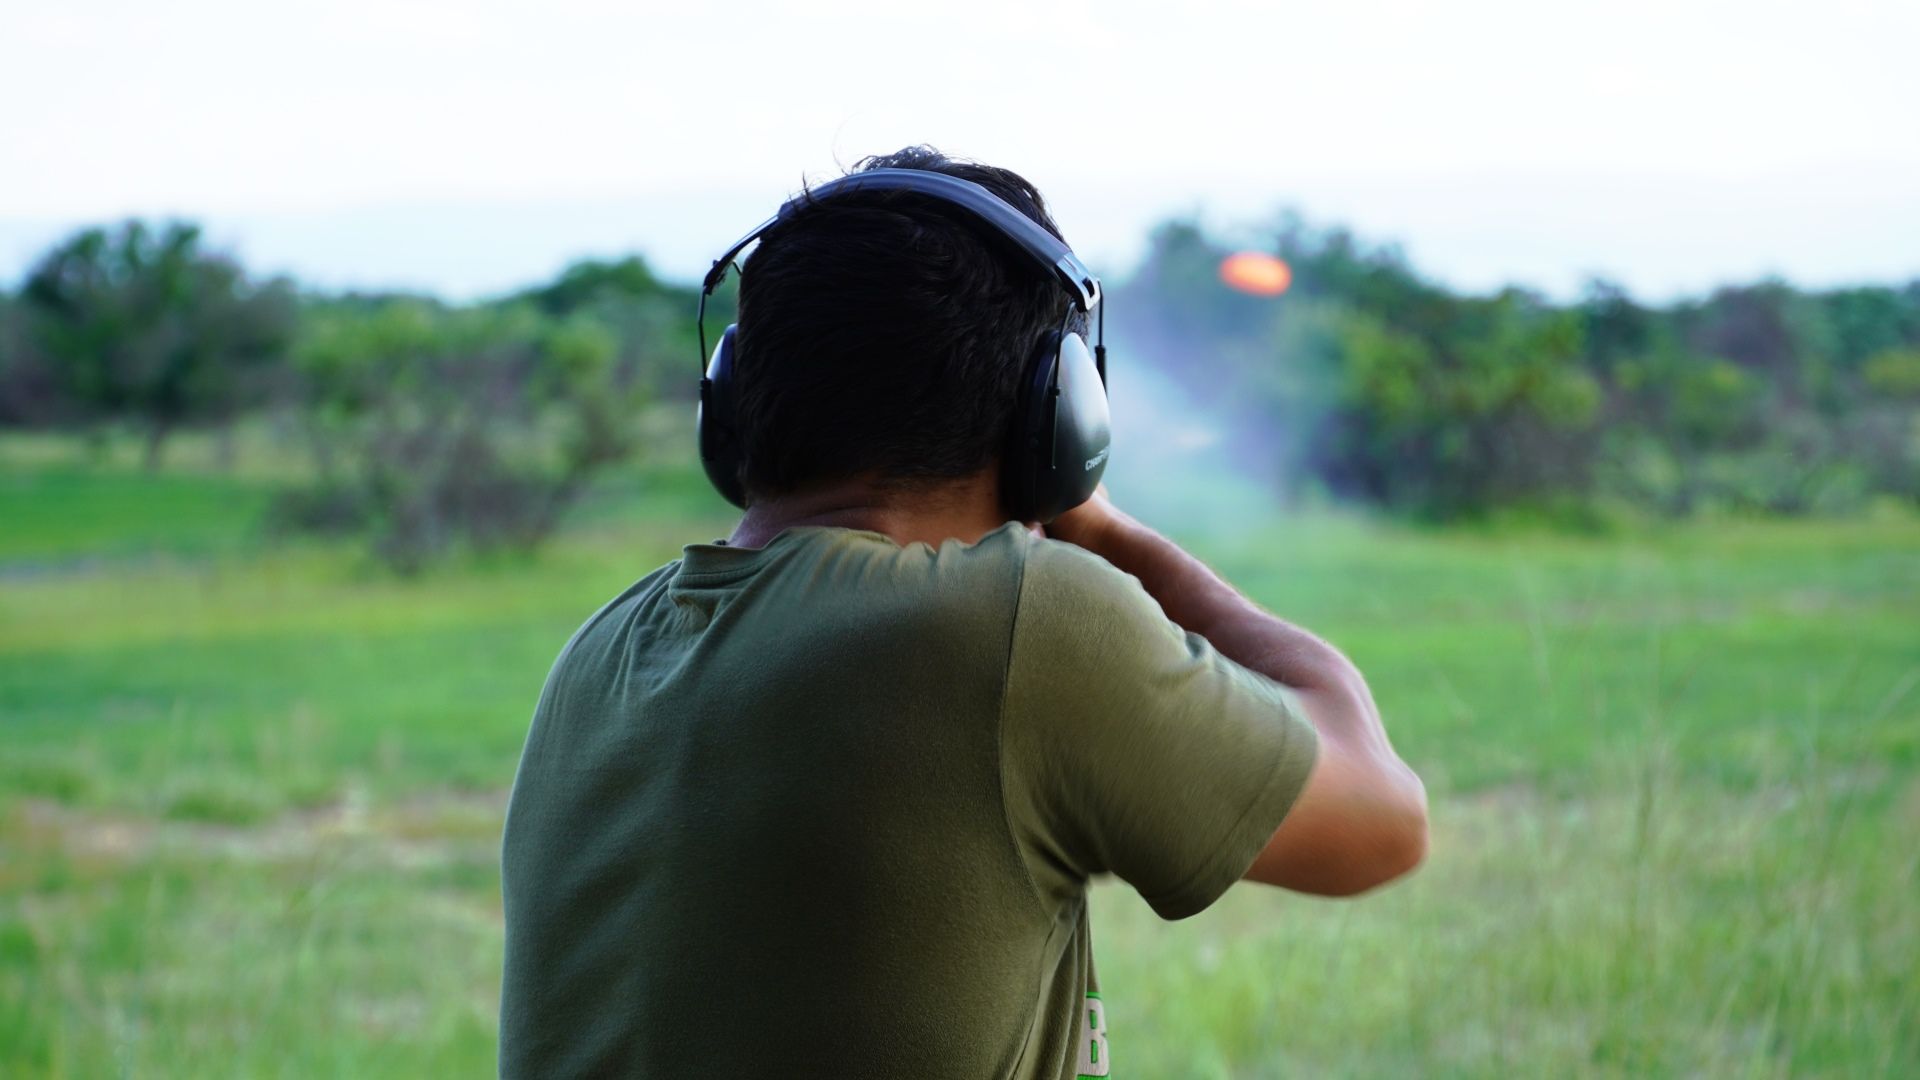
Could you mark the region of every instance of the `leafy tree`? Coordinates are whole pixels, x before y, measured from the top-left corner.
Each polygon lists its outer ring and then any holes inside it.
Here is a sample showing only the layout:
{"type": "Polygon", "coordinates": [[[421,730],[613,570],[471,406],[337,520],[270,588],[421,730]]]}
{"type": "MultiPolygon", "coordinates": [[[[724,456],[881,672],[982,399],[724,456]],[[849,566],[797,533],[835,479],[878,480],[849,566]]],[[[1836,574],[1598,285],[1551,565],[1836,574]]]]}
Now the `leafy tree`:
{"type": "Polygon", "coordinates": [[[693,300],[693,290],[660,282],[642,258],[634,255],[618,260],[584,260],[571,264],[550,284],[523,292],[515,298],[531,302],[548,314],[562,316],[572,314],[610,297],[633,299],[665,298],[693,300]]]}
{"type": "Polygon", "coordinates": [[[1593,280],[1588,283],[1578,308],[1582,320],[1588,366],[1596,372],[1611,373],[1621,362],[1645,354],[1654,346],[1658,331],[1654,312],[1634,302],[1622,286],[1606,280],[1593,280]]]}
{"type": "MultiPolygon", "coordinates": [[[[617,260],[582,260],[567,267],[553,283],[508,297],[505,304],[529,304],[554,317],[591,317],[615,336],[615,365],[622,377],[645,385],[657,396],[690,399],[696,391],[698,370],[695,318],[699,297],[699,288],[661,281],[641,257],[631,256],[617,260]]],[[[708,301],[709,348],[719,329],[734,320],[737,283],[732,277],[708,301]]]]}
{"type": "Polygon", "coordinates": [[[1916,303],[1911,290],[1904,296],[1900,290],[1884,287],[1860,287],[1836,290],[1821,298],[1834,334],[1837,358],[1846,369],[1857,369],[1871,357],[1920,340],[1920,303],[1916,303]]]}
{"type": "Polygon", "coordinates": [[[198,227],[176,222],[157,228],[132,220],[113,229],[88,228],[53,249],[31,270],[18,301],[27,363],[40,365],[39,380],[57,393],[67,420],[130,420],[146,427],[146,463],[158,466],[166,437],[183,423],[228,420],[261,397],[265,373],[283,359],[293,326],[292,292],[284,282],[253,283],[232,259],[205,250],[198,227]]]}

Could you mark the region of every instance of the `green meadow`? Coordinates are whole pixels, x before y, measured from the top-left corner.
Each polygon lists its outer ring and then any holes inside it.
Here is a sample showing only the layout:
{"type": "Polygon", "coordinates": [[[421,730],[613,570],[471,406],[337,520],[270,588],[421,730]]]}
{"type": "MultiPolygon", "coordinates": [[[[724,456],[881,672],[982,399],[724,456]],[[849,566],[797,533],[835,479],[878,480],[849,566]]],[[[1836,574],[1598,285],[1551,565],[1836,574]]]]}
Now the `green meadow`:
{"type": "MultiPolygon", "coordinates": [[[[1850,521],[1706,520],[1588,535],[1490,528],[1433,531],[1339,515],[1266,516],[1229,531],[1158,522],[1270,608],[1324,632],[1367,671],[1397,743],[1433,792],[1433,853],[1413,879],[1357,901],[1326,901],[1244,886],[1195,919],[1167,925],[1122,887],[1096,892],[1095,932],[1117,1072],[1135,1078],[1326,1076],[1920,1076],[1920,517],[1889,511],[1850,521]]],[[[166,470],[150,476],[126,452],[20,437],[0,440],[0,1075],[27,1077],[477,1076],[491,1074],[501,943],[496,850],[505,794],[534,699],[558,646],[597,605],[692,541],[724,534],[729,519],[684,459],[665,454],[602,485],[559,539],[535,557],[464,556],[407,579],[379,569],[350,541],[290,540],[268,526],[271,495],[287,476],[262,454],[229,471],[209,445],[183,443],[166,470]]]]}

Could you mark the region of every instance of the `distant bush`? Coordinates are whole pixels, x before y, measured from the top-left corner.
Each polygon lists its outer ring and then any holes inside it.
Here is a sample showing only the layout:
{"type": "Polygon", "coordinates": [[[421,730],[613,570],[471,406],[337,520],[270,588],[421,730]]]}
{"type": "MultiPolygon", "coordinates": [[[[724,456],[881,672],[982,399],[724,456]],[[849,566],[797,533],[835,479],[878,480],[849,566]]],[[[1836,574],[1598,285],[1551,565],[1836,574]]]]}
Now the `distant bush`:
{"type": "Polygon", "coordinates": [[[399,299],[369,304],[317,305],[308,311],[294,362],[296,417],[315,464],[313,484],[282,499],[275,514],[282,523],[319,532],[365,531],[382,560],[410,572],[452,548],[529,548],[547,538],[596,472],[634,453],[634,418],[644,394],[615,368],[616,340],[602,325],[585,318],[551,318],[522,305],[450,309],[426,301],[399,299]]]}

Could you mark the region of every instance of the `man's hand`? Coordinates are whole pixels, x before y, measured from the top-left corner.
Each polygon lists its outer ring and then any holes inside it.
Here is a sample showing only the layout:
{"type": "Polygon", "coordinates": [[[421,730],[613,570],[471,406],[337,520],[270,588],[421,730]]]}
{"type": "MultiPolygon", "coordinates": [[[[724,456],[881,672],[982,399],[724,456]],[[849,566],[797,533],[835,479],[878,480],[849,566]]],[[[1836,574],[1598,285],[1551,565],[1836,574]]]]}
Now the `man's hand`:
{"type": "Polygon", "coordinates": [[[1114,507],[1103,485],[1088,502],[1067,512],[1046,528],[1046,535],[1087,549],[1138,579],[1174,623],[1206,638],[1221,654],[1290,688],[1320,736],[1320,752],[1303,792],[1245,876],[1252,880],[1325,895],[1352,895],[1411,871],[1424,858],[1427,841],[1426,794],[1418,777],[1393,751],[1371,693],[1358,669],[1334,647],[1309,632],[1260,609],[1191,555],[1114,507]]]}

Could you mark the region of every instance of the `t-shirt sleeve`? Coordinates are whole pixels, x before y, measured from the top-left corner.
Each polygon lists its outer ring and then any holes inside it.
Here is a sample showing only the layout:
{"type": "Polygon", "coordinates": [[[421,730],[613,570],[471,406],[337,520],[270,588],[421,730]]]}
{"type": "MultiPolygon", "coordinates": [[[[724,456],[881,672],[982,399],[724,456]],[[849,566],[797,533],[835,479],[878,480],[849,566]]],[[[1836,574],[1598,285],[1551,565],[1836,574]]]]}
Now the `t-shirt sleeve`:
{"type": "Polygon", "coordinates": [[[1092,875],[1111,872],[1131,884],[1163,919],[1181,919],[1206,908],[1244,874],[1297,798],[1313,766],[1317,735],[1283,686],[1220,655],[1204,638],[1174,625],[1134,578],[1084,550],[1056,541],[1036,541],[1028,554],[1014,620],[1002,728],[1003,791],[1012,830],[1037,887],[1064,894],[1092,875]]]}

